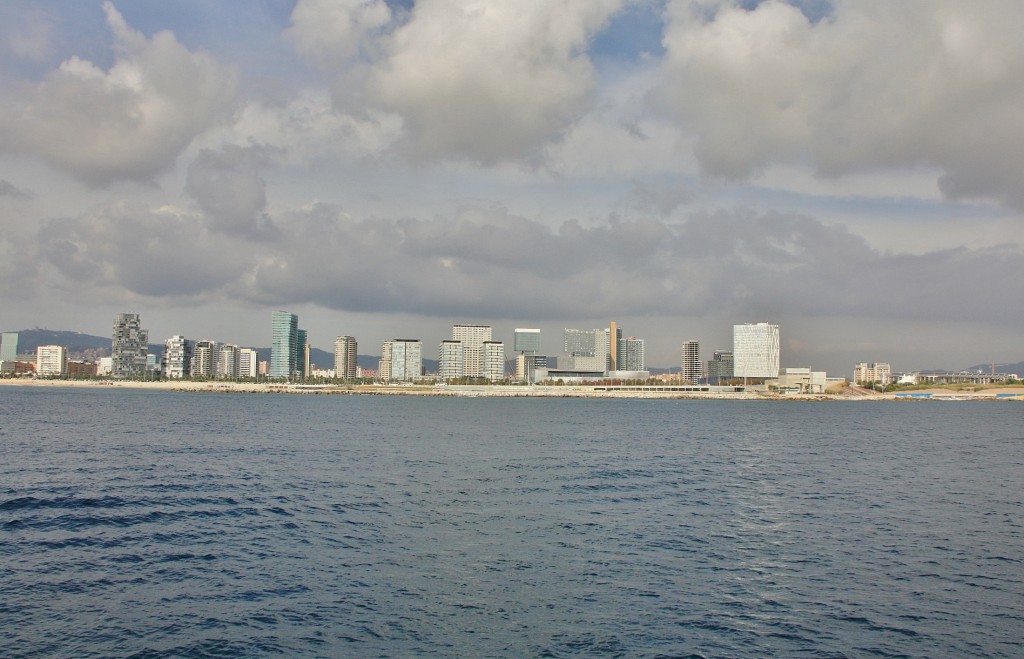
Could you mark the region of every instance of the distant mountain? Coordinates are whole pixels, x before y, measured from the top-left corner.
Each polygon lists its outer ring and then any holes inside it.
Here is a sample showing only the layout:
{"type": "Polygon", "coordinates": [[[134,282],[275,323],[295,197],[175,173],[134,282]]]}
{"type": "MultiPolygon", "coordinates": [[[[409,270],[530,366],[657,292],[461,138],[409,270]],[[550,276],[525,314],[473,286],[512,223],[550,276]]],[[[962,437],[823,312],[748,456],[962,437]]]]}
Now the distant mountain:
{"type": "MultiPolygon", "coordinates": [[[[996,373],[1024,375],[1024,361],[1015,363],[997,363],[994,365],[996,373]]],[[[964,370],[971,372],[980,372],[984,374],[992,374],[993,364],[981,364],[968,367],[964,370]]]]}

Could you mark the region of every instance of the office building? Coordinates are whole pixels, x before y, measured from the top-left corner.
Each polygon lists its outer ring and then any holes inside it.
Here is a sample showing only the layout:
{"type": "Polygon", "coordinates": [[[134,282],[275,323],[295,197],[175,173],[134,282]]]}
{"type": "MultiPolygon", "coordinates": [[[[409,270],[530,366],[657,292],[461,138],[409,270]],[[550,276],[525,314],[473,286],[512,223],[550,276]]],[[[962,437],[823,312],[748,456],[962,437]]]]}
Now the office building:
{"type": "Polygon", "coordinates": [[[779,377],[780,351],[780,334],[778,325],[762,322],[734,325],[733,329],[734,339],[733,346],[734,378],[774,379],[779,377]]]}
{"type": "Polygon", "coordinates": [[[67,374],[68,360],[68,351],[66,347],[54,345],[37,346],[36,357],[36,375],[39,377],[62,377],[67,374]]]}
{"type": "Polygon", "coordinates": [[[731,351],[718,350],[713,353],[713,359],[708,361],[707,365],[708,369],[707,375],[709,384],[717,385],[729,382],[734,378],[733,355],[731,351]]]}
{"type": "Polygon", "coordinates": [[[521,381],[531,384],[537,382],[537,378],[536,374],[538,369],[548,370],[548,360],[547,356],[530,354],[519,354],[516,360],[516,378],[521,381]]]}
{"type": "Polygon", "coordinates": [[[354,337],[342,335],[337,337],[335,342],[334,359],[334,365],[335,377],[339,379],[351,380],[356,378],[358,373],[357,352],[357,342],[354,337]]]}
{"type": "Polygon", "coordinates": [[[141,328],[141,322],[139,314],[121,313],[114,318],[113,328],[111,361],[111,376],[116,379],[126,379],[141,378],[145,376],[148,358],[148,331],[141,328]]]}
{"type": "Polygon", "coordinates": [[[383,381],[388,382],[392,377],[393,341],[386,341],[382,346],[382,353],[379,362],[379,378],[383,381]]]}
{"type": "Polygon", "coordinates": [[[421,340],[395,339],[391,342],[391,380],[412,380],[422,377],[422,344],[421,340]]]}
{"type": "Polygon", "coordinates": [[[443,380],[449,380],[458,379],[464,377],[463,353],[463,345],[461,341],[449,340],[445,340],[440,344],[438,360],[438,377],[443,380]]]}
{"type": "Polygon", "coordinates": [[[522,354],[536,354],[541,352],[541,333],[540,329],[530,328],[516,328],[514,331],[514,352],[522,354]]]}
{"type": "Polygon", "coordinates": [[[875,383],[886,386],[892,383],[892,373],[890,363],[860,363],[855,366],[854,382],[860,384],[870,384],[875,383]]]}
{"type": "Polygon", "coordinates": [[[487,341],[483,343],[483,377],[489,381],[493,382],[505,379],[505,363],[504,344],[500,341],[487,341]]]}
{"type": "Polygon", "coordinates": [[[18,344],[19,336],[17,332],[4,332],[0,337],[0,362],[16,362],[17,358],[18,344]]]}
{"type": "Polygon", "coordinates": [[[181,335],[175,335],[165,341],[164,351],[161,361],[161,365],[164,377],[171,379],[178,379],[190,377],[191,373],[191,362],[192,352],[191,347],[187,340],[181,335]]]}
{"type": "Polygon", "coordinates": [[[463,342],[463,372],[466,377],[483,377],[483,342],[492,340],[492,330],[491,326],[462,324],[452,326],[452,340],[463,342]]]}
{"type": "Polygon", "coordinates": [[[270,378],[291,378],[298,369],[299,340],[298,319],[297,315],[283,311],[273,311],[272,316],[272,330],[270,374],[270,378]]]}
{"type": "Polygon", "coordinates": [[[681,353],[681,376],[684,381],[693,384],[698,384],[703,376],[703,368],[700,359],[699,342],[696,340],[687,340],[682,342],[681,353]]]}
{"type": "Polygon", "coordinates": [[[586,371],[593,372],[598,371],[603,372],[608,370],[609,355],[608,351],[609,347],[608,331],[601,329],[583,330],[565,328],[563,334],[563,343],[564,351],[568,359],[566,364],[559,363],[557,368],[565,370],[586,371]]]}

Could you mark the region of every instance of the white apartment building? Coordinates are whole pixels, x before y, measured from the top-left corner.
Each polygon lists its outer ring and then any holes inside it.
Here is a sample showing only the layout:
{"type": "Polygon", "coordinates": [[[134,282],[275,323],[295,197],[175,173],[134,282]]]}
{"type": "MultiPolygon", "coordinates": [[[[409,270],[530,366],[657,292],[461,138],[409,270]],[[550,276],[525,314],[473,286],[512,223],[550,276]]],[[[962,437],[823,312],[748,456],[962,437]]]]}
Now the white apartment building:
{"type": "Polygon", "coordinates": [[[445,380],[450,380],[464,377],[464,366],[463,359],[464,355],[463,342],[454,340],[445,340],[440,344],[438,362],[438,378],[445,380]]]}
{"type": "Polygon", "coordinates": [[[179,379],[190,376],[191,371],[191,352],[187,340],[182,335],[175,335],[165,341],[163,355],[161,361],[164,376],[171,379],[179,379]]]}
{"type": "Polygon", "coordinates": [[[505,359],[504,346],[503,342],[497,341],[486,341],[483,345],[483,377],[492,382],[503,380],[505,376],[505,359]]]}
{"type": "Polygon", "coordinates": [[[36,374],[40,377],[59,377],[63,376],[67,373],[68,355],[67,347],[54,345],[37,346],[36,365],[36,374]]]}
{"type": "Polygon", "coordinates": [[[255,349],[249,348],[240,348],[239,352],[238,369],[238,377],[243,378],[256,378],[258,374],[258,353],[255,349]]]}
{"type": "Polygon", "coordinates": [[[461,342],[463,346],[463,372],[466,377],[482,377],[484,368],[483,359],[483,343],[492,340],[492,330],[491,326],[479,325],[459,324],[452,327],[452,340],[461,342]]]}
{"type": "Polygon", "coordinates": [[[703,365],[700,360],[699,340],[687,340],[682,342],[681,351],[681,376],[683,380],[693,384],[698,384],[703,376],[703,365]]]}
{"type": "Polygon", "coordinates": [[[778,378],[780,370],[780,334],[778,325],[761,322],[752,324],[734,325],[733,331],[734,345],[733,343],[734,377],[741,378],[759,378],[773,379],[778,378]]]}

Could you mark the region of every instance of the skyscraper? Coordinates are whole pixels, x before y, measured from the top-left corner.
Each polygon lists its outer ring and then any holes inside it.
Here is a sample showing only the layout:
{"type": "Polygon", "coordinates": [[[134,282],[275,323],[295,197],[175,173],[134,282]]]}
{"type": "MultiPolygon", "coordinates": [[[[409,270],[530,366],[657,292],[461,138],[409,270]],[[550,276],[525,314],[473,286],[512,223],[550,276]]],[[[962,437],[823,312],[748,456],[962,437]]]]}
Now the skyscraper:
{"type": "Polygon", "coordinates": [[[379,360],[379,378],[383,381],[388,382],[392,377],[393,349],[393,341],[385,341],[382,346],[381,360],[379,360]]]}
{"type": "Polygon", "coordinates": [[[258,353],[255,349],[249,348],[240,348],[239,353],[238,378],[253,378],[257,377],[258,371],[258,353]]]}
{"type": "Polygon", "coordinates": [[[779,377],[780,353],[780,334],[778,325],[763,322],[754,324],[734,325],[734,342],[733,346],[734,376],[738,378],[756,378],[773,379],[779,377]]]}
{"type": "Polygon", "coordinates": [[[681,375],[683,380],[693,384],[698,384],[703,374],[703,370],[699,352],[699,341],[695,340],[687,340],[682,342],[681,353],[681,375]]]}
{"type": "Polygon", "coordinates": [[[214,377],[215,373],[217,354],[217,345],[215,341],[205,340],[197,341],[192,352],[191,363],[191,377],[199,379],[209,379],[214,377]]]}
{"type": "Polygon", "coordinates": [[[165,341],[165,345],[161,363],[164,377],[171,379],[178,379],[191,376],[191,350],[188,342],[182,335],[175,335],[165,341]]]}
{"type": "Polygon", "coordinates": [[[541,352],[541,333],[540,329],[530,328],[516,328],[514,331],[514,351],[519,353],[528,354],[535,354],[541,352]]]}
{"type": "Polygon", "coordinates": [[[15,362],[17,359],[18,343],[19,336],[17,332],[4,332],[0,338],[0,362],[6,361],[15,362]]]}
{"type": "Polygon", "coordinates": [[[272,333],[270,378],[290,378],[297,371],[298,339],[298,315],[283,311],[274,311],[272,315],[272,333]]]}
{"type": "Polygon", "coordinates": [[[483,342],[492,340],[492,330],[491,326],[462,324],[453,326],[452,333],[452,340],[461,341],[463,345],[463,369],[465,377],[483,377],[483,342]]]}
{"type": "Polygon", "coordinates": [[[618,361],[618,371],[645,371],[644,340],[633,336],[619,340],[618,361]]]}
{"type": "Polygon", "coordinates": [[[122,313],[115,317],[113,325],[111,364],[111,376],[116,379],[130,379],[143,377],[146,371],[148,351],[148,331],[141,329],[141,322],[138,314],[122,313]]]}
{"type": "Polygon", "coordinates": [[[616,321],[611,321],[609,328],[609,342],[608,361],[606,369],[612,371],[620,369],[618,354],[620,346],[621,334],[621,329],[618,328],[616,321]]]}
{"type": "Polygon", "coordinates": [[[566,328],[563,333],[564,351],[568,356],[570,363],[565,366],[559,363],[559,368],[567,368],[571,370],[594,371],[606,371],[608,367],[609,355],[608,331],[601,329],[583,330],[566,328]]]}
{"type": "Polygon", "coordinates": [[[335,348],[335,378],[350,380],[357,378],[357,341],[353,336],[342,336],[336,337],[335,348]]]}
{"type": "Polygon", "coordinates": [[[709,383],[718,384],[732,380],[734,376],[734,364],[732,351],[716,350],[714,353],[713,359],[708,361],[708,379],[709,383]]]}

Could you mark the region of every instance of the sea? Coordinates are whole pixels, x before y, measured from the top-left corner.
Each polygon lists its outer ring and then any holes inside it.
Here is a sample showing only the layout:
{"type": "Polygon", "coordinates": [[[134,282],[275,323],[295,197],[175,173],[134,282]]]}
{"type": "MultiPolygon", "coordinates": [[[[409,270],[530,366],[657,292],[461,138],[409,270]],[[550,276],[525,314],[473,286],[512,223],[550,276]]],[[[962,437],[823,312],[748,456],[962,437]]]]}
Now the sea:
{"type": "Polygon", "coordinates": [[[1024,657],[1024,404],[1016,402],[810,402],[230,394],[88,388],[0,387],[0,657],[766,657],[1024,657]]]}

